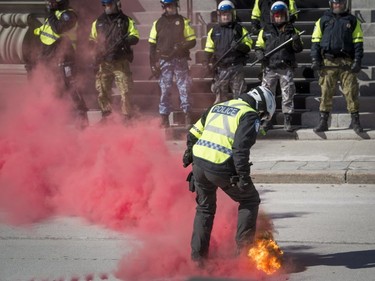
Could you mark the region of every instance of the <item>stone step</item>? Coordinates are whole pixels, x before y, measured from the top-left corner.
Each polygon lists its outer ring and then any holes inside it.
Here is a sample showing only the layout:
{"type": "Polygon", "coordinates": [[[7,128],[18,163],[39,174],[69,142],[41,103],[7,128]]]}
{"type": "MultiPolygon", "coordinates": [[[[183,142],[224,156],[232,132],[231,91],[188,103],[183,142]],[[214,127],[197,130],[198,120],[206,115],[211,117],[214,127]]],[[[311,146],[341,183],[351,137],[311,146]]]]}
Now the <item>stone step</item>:
{"type": "MultiPolygon", "coordinates": [[[[351,115],[348,113],[331,113],[329,120],[329,126],[333,128],[348,128],[351,121],[351,115]]],[[[301,119],[301,125],[307,128],[312,128],[316,126],[319,122],[320,117],[318,111],[307,111],[302,114],[301,119]]],[[[360,112],[360,123],[364,128],[368,128],[375,129],[375,112],[360,112]]]]}

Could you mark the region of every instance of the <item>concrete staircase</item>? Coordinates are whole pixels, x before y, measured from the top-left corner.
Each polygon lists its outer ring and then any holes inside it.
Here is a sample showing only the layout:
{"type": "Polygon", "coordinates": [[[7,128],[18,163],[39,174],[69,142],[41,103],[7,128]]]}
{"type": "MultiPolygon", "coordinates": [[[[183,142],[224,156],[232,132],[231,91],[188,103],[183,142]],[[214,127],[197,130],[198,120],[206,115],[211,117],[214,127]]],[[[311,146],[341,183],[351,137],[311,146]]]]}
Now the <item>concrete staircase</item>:
{"type": "MultiPolygon", "coordinates": [[[[297,93],[295,97],[295,107],[296,111],[293,117],[293,124],[297,130],[293,133],[287,133],[282,130],[283,118],[281,111],[281,95],[277,94],[277,111],[273,120],[276,130],[269,131],[265,138],[306,138],[306,131],[310,131],[315,136],[311,129],[317,124],[319,117],[319,108],[320,89],[317,76],[310,69],[310,57],[311,35],[315,22],[328,7],[328,0],[301,0],[296,2],[300,11],[296,27],[307,32],[302,37],[306,49],[296,57],[300,67],[296,71],[296,81],[297,93]],[[299,136],[299,132],[303,132],[303,136],[299,136]]],[[[147,111],[151,114],[157,116],[160,92],[156,80],[146,80],[149,75],[148,54],[148,45],[147,40],[152,22],[159,17],[162,11],[158,1],[148,0],[140,0],[140,4],[144,7],[145,12],[134,12],[133,15],[138,23],[141,39],[135,50],[135,59],[132,68],[135,81],[134,102],[142,111],[147,111]]],[[[363,63],[368,69],[363,69],[359,75],[360,89],[361,123],[368,130],[375,129],[375,73],[374,69],[375,61],[375,8],[372,0],[359,0],[352,4],[352,11],[362,22],[365,38],[365,55],[363,63]]],[[[194,81],[192,90],[193,120],[198,119],[201,113],[212,104],[214,97],[210,90],[211,78],[202,78],[202,56],[207,32],[215,18],[216,3],[212,1],[193,1],[193,12],[192,22],[198,36],[197,45],[192,51],[191,72],[194,81]]],[[[346,111],[346,104],[338,86],[337,94],[334,98],[334,106],[330,122],[331,130],[346,129],[350,122],[350,116],[346,111]]],[[[172,127],[169,131],[170,138],[178,138],[184,135],[187,131],[182,127],[183,115],[179,108],[178,92],[174,88],[173,103],[175,110],[170,117],[172,127]]],[[[249,57],[248,64],[245,68],[248,88],[261,84],[258,78],[260,71],[260,64],[250,67],[250,63],[256,59],[252,51],[249,57]]],[[[237,9],[237,15],[245,27],[249,26],[251,9],[237,9]]],[[[180,13],[186,16],[186,1],[180,1],[181,8],[180,13]]],[[[371,138],[372,132],[363,138],[371,138]]],[[[357,136],[347,136],[352,138],[357,136]]]]}
{"type": "MultiPolygon", "coordinates": [[[[296,81],[297,92],[295,99],[295,106],[296,110],[293,120],[293,124],[297,130],[292,133],[286,133],[281,129],[283,120],[280,108],[281,96],[277,94],[277,112],[274,117],[275,129],[270,131],[264,138],[315,138],[316,134],[312,133],[312,128],[318,123],[318,110],[320,91],[316,76],[309,69],[310,59],[311,34],[315,22],[328,7],[328,0],[297,0],[297,5],[300,10],[296,28],[307,31],[302,37],[306,49],[296,56],[300,67],[296,70],[296,81]]],[[[123,3],[123,11],[135,18],[140,34],[140,41],[134,49],[135,57],[131,67],[133,73],[134,85],[132,97],[132,101],[141,114],[158,117],[158,107],[160,92],[157,81],[149,78],[151,74],[149,67],[149,45],[147,41],[153,21],[160,17],[162,10],[159,1],[151,0],[135,0],[128,4],[123,3]]],[[[191,51],[191,73],[193,77],[192,97],[193,109],[193,120],[198,119],[203,111],[212,104],[214,97],[210,90],[211,78],[202,78],[202,54],[206,39],[207,30],[215,18],[216,1],[186,0],[180,0],[180,14],[187,16],[188,5],[193,8],[191,19],[197,35],[197,46],[191,51]]],[[[375,5],[373,0],[355,0],[352,5],[352,11],[362,22],[365,38],[365,56],[362,64],[368,67],[359,73],[361,122],[366,129],[375,129],[375,26],[375,5]]],[[[348,132],[343,138],[356,138],[352,134],[352,130],[339,130],[348,127],[350,117],[346,111],[346,105],[338,87],[330,122],[332,131],[348,132]]],[[[183,119],[182,113],[179,109],[179,97],[176,89],[174,89],[173,98],[173,105],[175,110],[170,117],[172,128],[167,131],[171,138],[179,138],[187,133],[182,124],[183,119]]],[[[0,64],[0,81],[5,83],[10,81],[9,77],[17,76],[19,81],[25,81],[25,73],[22,63],[11,65],[0,64]]],[[[260,64],[250,67],[250,63],[256,59],[251,51],[246,69],[246,81],[249,88],[260,84],[258,77],[260,70],[260,64]]],[[[245,27],[249,25],[250,15],[253,1],[243,0],[237,0],[245,9],[237,9],[237,14],[245,27]]],[[[99,115],[94,86],[90,90],[91,102],[89,102],[92,116],[99,115]]],[[[14,5],[1,5],[7,9],[3,12],[11,12],[14,5]]],[[[371,130],[360,138],[373,138],[371,130]]],[[[38,2],[38,10],[42,10],[43,5],[38,2]]],[[[79,6],[80,1],[71,1],[79,6]]],[[[115,99],[119,97],[115,90],[115,99]]],[[[99,13],[92,12],[93,17],[99,13]]],[[[19,11],[21,5],[16,7],[19,11]]],[[[35,3],[29,7],[35,7],[35,3]]],[[[98,116],[92,119],[98,120],[98,116]]],[[[329,138],[328,132],[325,137],[329,138]]]]}

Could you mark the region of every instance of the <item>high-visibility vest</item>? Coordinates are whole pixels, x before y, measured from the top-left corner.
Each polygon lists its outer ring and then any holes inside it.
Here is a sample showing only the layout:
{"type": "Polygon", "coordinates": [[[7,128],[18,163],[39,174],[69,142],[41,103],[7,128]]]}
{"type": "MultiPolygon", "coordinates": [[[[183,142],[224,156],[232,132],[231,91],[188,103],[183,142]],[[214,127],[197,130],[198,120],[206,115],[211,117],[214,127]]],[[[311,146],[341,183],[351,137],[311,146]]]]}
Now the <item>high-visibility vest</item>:
{"type": "Polygon", "coordinates": [[[232,146],[234,141],[234,137],[241,117],[248,112],[256,112],[249,104],[241,100],[231,100],[213,106],[207,116],[204,127],[200,119],[190,130],[190,131],[198,140],[193,147],[193,155],[213,163],[218,164],[224,163],[227,160],[232,156],[232,146]]]}
{"type": "MultiPolygon", "coordinates": [[[[58,34],[54,32],[47,18],[42,26],[39,27],[34,30],[34,35],[39,36],[40,39],[43,44],[47,45],[51,45],[55,43],[59,38],[64,37],[68,37],[72,43],[72,44],[75,50],[76,46],[77,38],[77,30],[78,24],[76,23],[74,27],[68,31],[61,34],[58,34]]],[[[72,8],[67,10],[59,11],[55,11],[55,16],[59,19],[60,19],[62,14],[69,10],[73,12],[72,8]]]]}

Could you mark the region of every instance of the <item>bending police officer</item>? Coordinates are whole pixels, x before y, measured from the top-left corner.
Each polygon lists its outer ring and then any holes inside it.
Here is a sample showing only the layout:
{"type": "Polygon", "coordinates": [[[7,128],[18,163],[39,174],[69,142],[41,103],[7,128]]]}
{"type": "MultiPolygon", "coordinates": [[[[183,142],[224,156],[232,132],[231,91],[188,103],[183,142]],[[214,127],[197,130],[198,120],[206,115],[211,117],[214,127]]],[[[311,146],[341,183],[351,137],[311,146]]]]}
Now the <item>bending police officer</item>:
{"type": "Polygon", "coordinates": [[[349,12],[347,0],[329,0],[330,10],[326,11],[322,17],[316,22],[312,37],[311,55],[312,61],[312,70],[318,70],[320,74],[319,83],[321,87],[320,114],[320,120],[318,126],[313,130],[316,132],[323,132],[328,130],[328,120],[332,107],[332,101],[335,91],[337,82],[340,81],[344,97],[345,97],[348,111],[351,115],[351,122],[350,126],[357,134],[363,131],[359,119],[359,103],[358,99],[359,91],[357,76],[361,69],[361,64],[363,56],[363,33],[360,21],[349,12]]]}
{"type": "Polygon", "coordinates": [[[249,250],[253,242],[256,228],[256,222],[260,200],[259,195],[250,177],[250,149],[255,142],[259,131],[261,120],[271,119],[276,107],[273,93],[267,88],[259,86],[246,93],[241,94],[239,98],[216,104],[209,108],[193,126],[187,136],[187,148],[183,157],[184,168],[193,162],[193,173],[195,182],[196,200],[197,204],[191,243],[191,258],[198,266],[202,266],[209,253],[210,238],[216,211],[216,196],[217,188],[220,187],[230,198],[239,203],[236,239],[237,247],[237,255],[249,250]]]}
{"type": "Polygon", "coordinates": [[[161,127],[169,127],[169,115],[172,109],[171,98],[171,90],[173,82],[174,75],[180,98],[180,106],[185,115],[185,125],[188,126],[191,124],[191,108],[190,95],[192,80],[189,73],[189,67],[188,62],[190,54],[189,50],[196,45],[196,37],[194,29],[191,26],[190,20],[178,14],[179,0],[160,0],[164,12],[161,17],[154,22],[150,32],[148,41],[150,44],[150,65],[152,73],[159,81],[159,85],[161,90],[161,94],[159,106],[159,113],[161,117],[161,127]]]}
{"type": "Polygon", "coordinates": [[[131,118],[133,113],[129,95],[133,82],[130,64],[133,60],[133,52],[131,47],[139,42],[139,33],[133,20],[122,12],[121,7],[121,2],[118,0],[101,0],[104,11],[92,24],[89,40],[94,43],[96,50],[96,63],[100,65],[96,75],[96,88],[99,94],[98,101],[104,120],[112,113],[112,85],[114,81],[121,95],[121,112],[125,122],[131,118]]]}

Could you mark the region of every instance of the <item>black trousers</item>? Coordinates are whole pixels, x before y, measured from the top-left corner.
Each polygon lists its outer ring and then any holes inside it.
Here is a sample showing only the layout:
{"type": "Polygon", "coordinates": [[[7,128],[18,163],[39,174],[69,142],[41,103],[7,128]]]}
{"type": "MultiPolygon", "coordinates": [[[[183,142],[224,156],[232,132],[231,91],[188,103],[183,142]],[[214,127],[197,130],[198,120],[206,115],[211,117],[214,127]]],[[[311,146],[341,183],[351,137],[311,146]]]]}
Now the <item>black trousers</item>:
{"type": "Polygon", "coordinates": [[[260,201],[259,194],[254,187],[242,193],[237,187],[232,187],[230,183],[230,176],[222,174],[216,174],[205,170],[195,164],[193,167],[193,171],[195,182],[197,207],[194,221],[193,232],[191,242],[191,259],[198,260],[203,258],[207,258],[209,250],[210,238],[217,206],[216,205],[217,198],[216,194],[218,186],[233,200],[239,203],[238,211],[236,241],[237,247],[237,251],[243,250],[251,245],[254,239],[256,228],[256,223],[260,201]]]}

